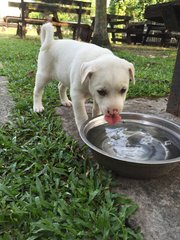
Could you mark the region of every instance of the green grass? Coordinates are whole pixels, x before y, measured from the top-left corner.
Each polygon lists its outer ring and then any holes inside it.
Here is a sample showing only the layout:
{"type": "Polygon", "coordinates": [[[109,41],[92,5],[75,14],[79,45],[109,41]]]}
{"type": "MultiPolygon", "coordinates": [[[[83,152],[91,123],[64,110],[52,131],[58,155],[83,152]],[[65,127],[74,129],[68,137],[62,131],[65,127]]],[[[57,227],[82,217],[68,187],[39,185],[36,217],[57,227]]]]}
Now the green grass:
{"type": "MultiPolygon", "coordinates": [[[[1,48],[0,55],[0,61],[4,67],[0,71],[0,75],[8,76],[9,82],[9,89],[15,102],[15,106],[9,123],[0,128],[0,239],[5,240],[32,240],[36,239],[49,240],[61,239],[66,240],[93,239],[106,240],[139,240],[143,238],[138,229],[132,229],[127,223],[128,219],[137,210],[137,204],[125,196],[112,192],[111,188],[114,183],[110,172],[105,171],[96,164],[87,153],[86,147],[80,149],[77,143],[63,132],[60,118],[54,115],[54,108],[59,105],[57,83],[53,82],[48,86],[44,96],[44,101],[46,110],[41,116],[32,112],[32,95],[37,57],[40,44],[36,39],[24,40],[14,38],[0,37],[0,44],[1,48]]],[[[137,70],[137,85],[131,88],[129,97],[138,96],[160,96],[168,93],[175,56],[175,50],[163,50],[168,57],[165,61],[161,56],[151,59],[138,55],[134,48],[127,49],[121,48],[117,54],[133,62],[137,70]],[[163,84],[158,80],[163,79],[163,84]],[[159,89],[155,90],[156,85],[159,89]]]]}
{"type": "Polygon", "coordinates": [[[64,132],[62,131],[60,119],[54,115],[54,107],[59,104],[57,90],[55,83],[50,84],[46,91],[45,98],[47,111],[42,116],[32,113],[32,93],[34,82],[34,72],[36,69],[36,61],[39,48],[39,42],[32,40],[6,39],[0,38],[1,50],[0,57],[5,69],[1,69],[1,75],[7,76],[10,82],[10,89],[16,105],[12,115],[12,122],[0,129],[0,151],[1,155],[0,166],[0,233],[1,239],[92,239],[141,239],[141,235],[126,226],[126,219],[136,210],[137,205],[127,198],[111,192],[111,175],[100,170],[97,165],[91,162],[84,149],[80,149],[75,141],[65,136],[64,132]]]}
{"type": "Polygon", "coordinates": [[[134,63],[135,67],[136,75],[136,83],[134,87],[130,87],[128,95],[129,98],[138,97],[163,97],[168,95],[170,91],[171,84],[176,55],[177,50],[175,49],[154,48],[150,47],[133,46],[129,47],[121,47],[118,52],[116,51],[117,56],[124,58],[134,63]]]}

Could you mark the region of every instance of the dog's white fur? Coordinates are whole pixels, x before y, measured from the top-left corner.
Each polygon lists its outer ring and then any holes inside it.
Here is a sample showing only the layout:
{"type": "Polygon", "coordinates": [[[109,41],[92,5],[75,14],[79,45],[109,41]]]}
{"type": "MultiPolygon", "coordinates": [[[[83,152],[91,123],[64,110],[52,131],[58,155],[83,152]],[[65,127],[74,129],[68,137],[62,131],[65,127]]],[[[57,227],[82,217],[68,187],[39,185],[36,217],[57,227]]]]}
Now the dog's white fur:
{"type": "Polygon", "coordinates": [[[38,67],[36,75],[36,80],[34,90],[34,106],[33,108],[35,112],[41,112],[45,109],[42,104],[42,100],[43,90],[45,86],[50,80],[55,79],[59,80],[60,82],[58,86],[61,103],[66,106],[73,106],[73,109],[77,126],[79,130],[81,126],[88,118],[85,107],[85,100],[91,96],[93,99],[93,103],[92,116],[95,116],[101,113],[106,114],[111,114],[115,111],[121,112],[123,108],[124,103],[129,86],[129,82],[131,79],[135,83],[134,74],[134,65],[123,59],[116,57],[110,50],[88,43],[71,40],[54,40],[53,35],[54,29],[51,23],[45,23],[41,29],[41,46],[38,59],[38,67]],[[70,88],[70,94],[72,102],[68,99],[66,92],[67,88],[70,88]]]}

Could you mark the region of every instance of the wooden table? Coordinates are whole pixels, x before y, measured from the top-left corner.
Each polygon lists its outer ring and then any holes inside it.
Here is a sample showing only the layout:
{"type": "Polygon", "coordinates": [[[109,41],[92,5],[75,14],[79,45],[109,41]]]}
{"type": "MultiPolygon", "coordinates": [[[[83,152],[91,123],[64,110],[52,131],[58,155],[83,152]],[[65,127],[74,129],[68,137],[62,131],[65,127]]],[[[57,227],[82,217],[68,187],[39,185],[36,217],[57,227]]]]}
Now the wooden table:
{"type": "MultiPolygon", "coordinates": [[[[127,42],[127,28],[131,19],[131,17],[126,15],[125,15],[107,14],[107,32],[112,35],[111,40],[114,42],[112,43],[121,42],[127,42]],[[121,35],[123,36],[119,36],[119,34],[121,35]]],[[[91,26],[92,30],[94,29],[95,21],[95,17],[93,17],[91,18],[92,22],[91,26]]]]}
{"type": "MultiPolygon", "coordinates": [[[[169,31],[175,31],[180,32],[180,1],[176,0],[176,1],[159,4],[153,5],[148,6],[145,11],[144,15],[146,19],[157,22],[161,23],[165,23],[165,25],[169,31]]],[[[172,80],[172,84],[167,106],[167,112],[171,113],[179,117],[180,117],[180,44],[179,42],[178,48],[174,70],[172,80]]]]}
{"type": "Polygon", "coordinates": [[[33,2],[22,0],[17,1],[19,2],[9,1],[8,2],[8,6],[11,7],[15,7],[20,9],[21,11],[21,15],[19,18],[14,16],[6,16],[5,18],[7,23],[10,22],[17,23],[21,23],[21,37],[25,36],[26,29],[26,24],[41,25],[48,20],[47,19],[46,16],[44,19],[32,18],[29,15],[31,12],[49,14],[53,15],[53,22],[54,26],[56,26],[59,38],[62,38],[61,27],[68,27],[73,29],[73,39],[77,39],[81,36],[82,30],[86,31],[86,30],[90,31],[90,25],[82,22],[82,16],[89,16],[90,18],[91,8],[91,3],[89,2],[77,0],[60,0],[56,2],[48,3],[41,1],[35,2],[37,1],[31,1],[33,2]],[[59,21],[58,17],[58,13],[60,13],[73,14],[73,15],[76,20],[73,22],[66,20],[68,21],[59,21]]]}

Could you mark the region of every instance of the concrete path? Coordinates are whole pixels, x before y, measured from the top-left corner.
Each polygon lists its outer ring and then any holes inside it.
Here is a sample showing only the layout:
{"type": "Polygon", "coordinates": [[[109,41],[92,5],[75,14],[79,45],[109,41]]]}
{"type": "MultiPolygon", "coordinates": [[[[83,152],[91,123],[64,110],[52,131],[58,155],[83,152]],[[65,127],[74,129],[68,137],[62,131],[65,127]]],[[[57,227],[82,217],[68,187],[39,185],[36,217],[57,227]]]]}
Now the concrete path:
{"type": "Polygon", "coordinates": [[[0,76],[0,123],[4,123],[8,121],[8,116],[10,112],[10,110],[13,106],[13,102],[11,97],[9,93],[8,94],[7,86],[8,82],[6,78],[0,76]]]}

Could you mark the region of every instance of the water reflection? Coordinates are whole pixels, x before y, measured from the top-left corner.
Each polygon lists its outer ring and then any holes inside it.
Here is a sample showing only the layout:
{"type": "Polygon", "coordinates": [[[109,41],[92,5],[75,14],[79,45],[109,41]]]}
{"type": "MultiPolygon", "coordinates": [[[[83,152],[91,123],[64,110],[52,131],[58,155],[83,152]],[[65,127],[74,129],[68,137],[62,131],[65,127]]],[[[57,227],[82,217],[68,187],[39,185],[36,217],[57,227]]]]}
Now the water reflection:
{"type": "Polygon", "coordinates": [[[150,160],[162,160],[171,159],[176,157],[180,155],[180,149],[177,148],[171,139],[170,135],[160,129],[149,126],[144,126],[140,124],[134,124],[126,123],[121,125],[118,127],[112,127],[108,125],[102,125],[90,130],[88,134],[88,138],[94,145],[103,150],[112,156],[119,157],[117,158],[132,160],[133,162],[141,160],[145,161],[150,160]]]}

